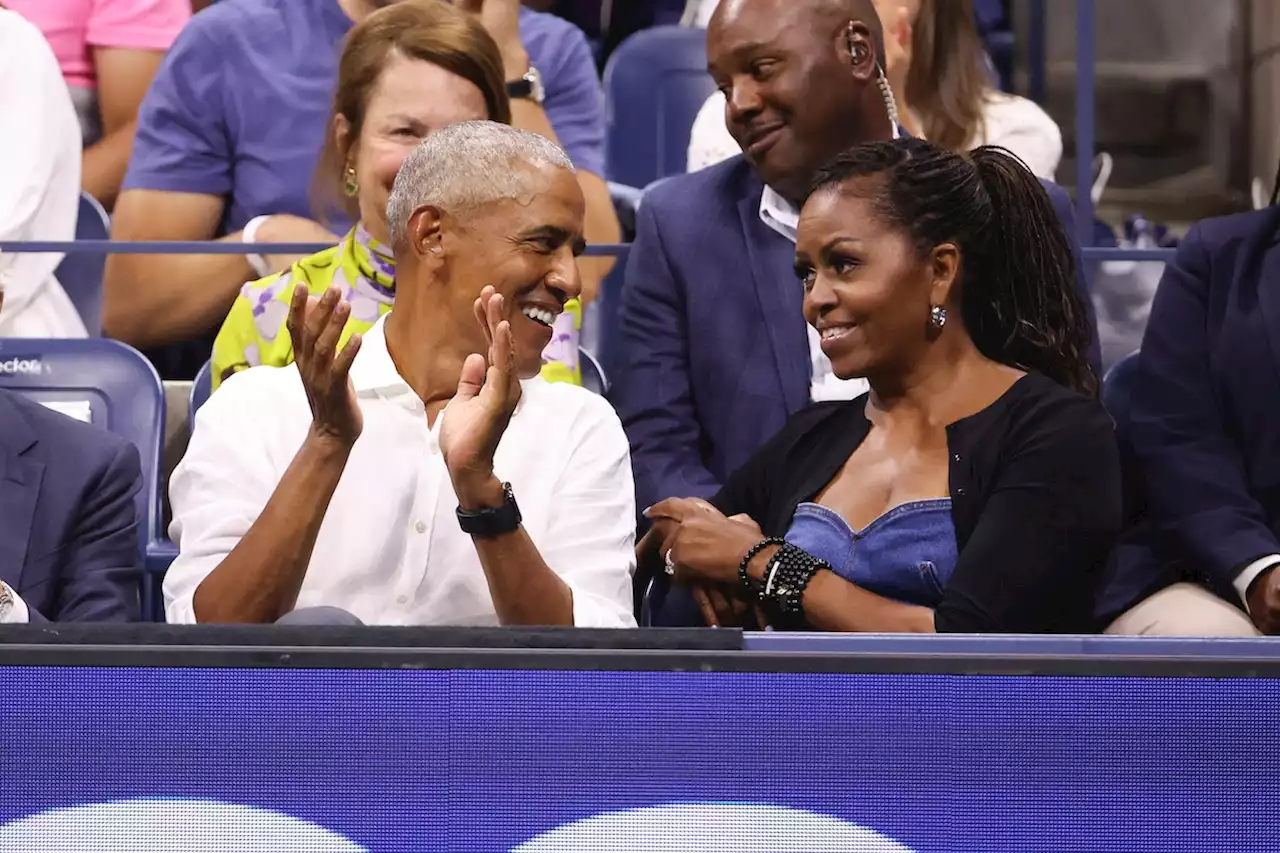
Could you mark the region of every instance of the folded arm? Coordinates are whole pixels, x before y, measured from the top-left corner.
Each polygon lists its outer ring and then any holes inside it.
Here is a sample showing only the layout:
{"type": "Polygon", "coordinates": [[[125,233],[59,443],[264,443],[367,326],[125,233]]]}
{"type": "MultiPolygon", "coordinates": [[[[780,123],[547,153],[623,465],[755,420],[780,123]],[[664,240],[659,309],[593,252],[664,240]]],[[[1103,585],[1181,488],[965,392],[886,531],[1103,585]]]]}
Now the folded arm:
{"type": "Polygon", "coordinates": [[[93,52],[102,121],[102,137],[83,152],[82,188],[111,210],[123,183],[133,145],[139,107],[163,59],[163,51],[110,47],[96,47],[93,52]]]}

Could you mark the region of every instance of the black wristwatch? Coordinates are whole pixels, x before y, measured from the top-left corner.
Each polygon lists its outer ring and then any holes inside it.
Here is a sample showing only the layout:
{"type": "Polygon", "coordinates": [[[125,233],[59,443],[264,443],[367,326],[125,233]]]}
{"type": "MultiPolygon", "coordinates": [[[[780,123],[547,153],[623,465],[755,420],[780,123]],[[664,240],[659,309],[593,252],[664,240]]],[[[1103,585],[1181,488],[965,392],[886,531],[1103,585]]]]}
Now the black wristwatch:
{"type": "Polygon", "coordinates": [[[522,523],[522,517],[509,483],[503,483],[504,500],[498,507],[475,510],[465,510],[458,506],[456,513],[462,531],[473,537],[483,539],[493,538],[516,531],[522,523]]]}

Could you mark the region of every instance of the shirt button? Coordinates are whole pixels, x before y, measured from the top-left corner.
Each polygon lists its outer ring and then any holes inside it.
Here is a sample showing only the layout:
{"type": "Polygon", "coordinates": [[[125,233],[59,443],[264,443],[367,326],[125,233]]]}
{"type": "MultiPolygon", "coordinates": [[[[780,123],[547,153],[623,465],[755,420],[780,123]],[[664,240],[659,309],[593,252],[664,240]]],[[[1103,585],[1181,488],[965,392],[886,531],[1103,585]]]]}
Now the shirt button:
{"type": "Polygon", "coordinates": [[[961,455],[957,453],[953,455],[953,461],[958,463],[961,459],[961,455]]]}
{"type": "Polygon", "coordinates": [[[402,605],[406,604],[410,601],[409,596],[401,595],[396,598],[397,603],[402,605]]]}
{"type": "Polygon", "coordinates": [[[419,520],[414,526],[417,533],[421,534],[425,533],[427,528],[425,522],[419,520]]]}
{"type": "Polygon", "coordinates": [[[966,492],[965,488],[961,487],[957,489],[956,490],[956,494],[959,496],[963,496],[966,492]]]}

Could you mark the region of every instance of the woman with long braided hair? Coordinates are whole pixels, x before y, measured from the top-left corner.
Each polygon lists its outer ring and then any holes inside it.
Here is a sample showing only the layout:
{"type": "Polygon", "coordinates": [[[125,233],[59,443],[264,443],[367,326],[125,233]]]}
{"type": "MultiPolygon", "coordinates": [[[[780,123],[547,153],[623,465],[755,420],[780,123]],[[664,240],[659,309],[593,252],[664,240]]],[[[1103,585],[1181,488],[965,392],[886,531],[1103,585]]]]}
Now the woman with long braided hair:
{"type": "Polygon", "coordinates": [[[670,499],[648,510],[656,529],[647,543],[691,596],[669,593],[656,621],[680,623],[698,615],[708,624],[755,624],[839,631],[900,632],[1091,632],[1097,574],[1115,544],[1122,521],[1120,462],[1111,422],[1097,399],[1097,381],[1085,359],[1090,333],[1085,307],[1076,294],[1070,244],[1041,185],[1020,161],[1001,149],[986,147],[963,156],[915,139],[859,145],[821,171],[800,217],[795,270],[805,289],[804,312],[840,378],[866,377],[871,392],[851,402],[818,403],[800,412],[710,502],[670,499]]]}

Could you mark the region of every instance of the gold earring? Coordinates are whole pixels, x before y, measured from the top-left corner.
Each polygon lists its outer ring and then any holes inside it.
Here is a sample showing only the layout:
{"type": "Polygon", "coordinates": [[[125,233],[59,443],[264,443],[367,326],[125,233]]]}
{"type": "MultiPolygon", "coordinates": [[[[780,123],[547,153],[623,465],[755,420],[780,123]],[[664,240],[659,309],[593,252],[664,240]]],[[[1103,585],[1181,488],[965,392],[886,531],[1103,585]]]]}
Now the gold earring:
{"type": "Polygon", "coordinates": [[[355,168],[348,166],[345,172],[346,179],[344,185],[344,191],[347,196],[352,197],[357,196],[359,188],[355,168]]]}

